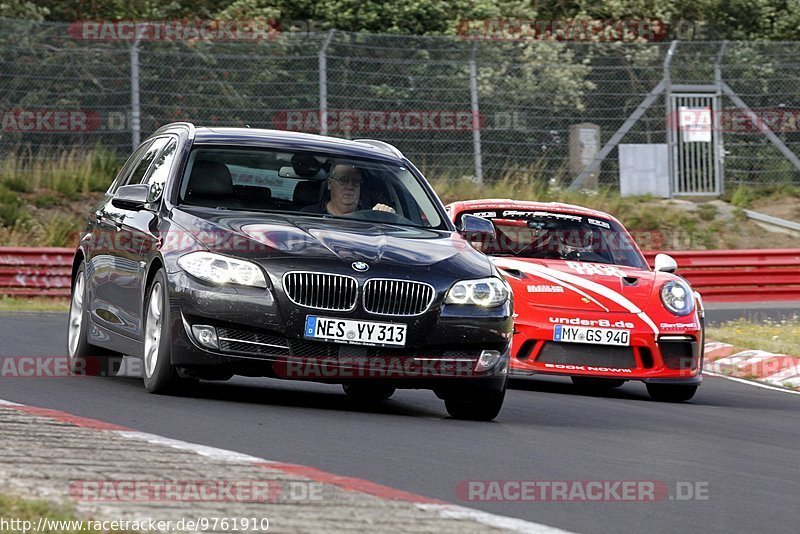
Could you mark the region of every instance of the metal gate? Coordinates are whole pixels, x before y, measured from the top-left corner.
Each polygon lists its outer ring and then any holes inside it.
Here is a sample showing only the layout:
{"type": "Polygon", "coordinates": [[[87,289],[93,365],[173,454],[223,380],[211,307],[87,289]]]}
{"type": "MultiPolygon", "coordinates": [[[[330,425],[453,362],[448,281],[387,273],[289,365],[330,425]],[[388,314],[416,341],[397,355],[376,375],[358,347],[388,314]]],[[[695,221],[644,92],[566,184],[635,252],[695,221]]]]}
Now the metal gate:
{"type": "Polygon", "coordinates": [[[670,133],[670,164],[673,195],[720,195],[722,191],[722,161],[721,138],[719,128],[715,126],[715,120],[718,116],[719,96],[714,93],[686,93],[670,93],[671,117],[668,126],[670,133]]]}

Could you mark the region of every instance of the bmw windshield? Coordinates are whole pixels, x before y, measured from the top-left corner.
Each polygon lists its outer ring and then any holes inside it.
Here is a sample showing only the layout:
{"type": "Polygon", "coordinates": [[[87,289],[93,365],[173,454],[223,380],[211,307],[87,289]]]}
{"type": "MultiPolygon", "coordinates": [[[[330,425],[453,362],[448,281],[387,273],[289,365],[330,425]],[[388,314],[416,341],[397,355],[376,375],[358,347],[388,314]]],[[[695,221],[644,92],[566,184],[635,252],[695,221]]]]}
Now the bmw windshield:
{"type": "Polygon", "coordinates": [[[244,148],[199,147],[192,151],[180,187],[180,202],[185,205],[210,207],[217,209],[292,213],[296,215],[344,217],[360,220],[446,230],[447,225],[428,192],[418,178],[403,166],[389,162],[304,152],[283,152],[271,150],[244,148]]]}

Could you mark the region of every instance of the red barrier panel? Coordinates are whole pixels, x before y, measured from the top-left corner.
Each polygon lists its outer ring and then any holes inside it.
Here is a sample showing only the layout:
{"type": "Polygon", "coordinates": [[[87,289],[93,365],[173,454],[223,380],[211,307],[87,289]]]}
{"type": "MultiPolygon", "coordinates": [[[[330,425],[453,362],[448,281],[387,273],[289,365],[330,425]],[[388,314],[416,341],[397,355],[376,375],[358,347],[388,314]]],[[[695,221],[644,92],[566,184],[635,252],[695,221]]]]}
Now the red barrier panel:
{"type": "MultiPolygon", "coordinates": [[[[677,251],[668,253],[678,262],[678,274],[686,278],[707,301],[800,300],[800,249],[747,250],[677,251]]],[[[69,296],[71,265],[74,250],[69,248],[44,248],[0,247],[0,294],[20,296],[69,296]]],[[[657,252],[644,252],[651,267],[657,252]]]]}
{"type": "Polygon", "coordinates": [[[36,248],[14,247],[0,247],[0,295],[31,297],[35,296],[50,297],[69,297],[71,284],[71,268],[74,252],[73,248],[36,248]]]}
{"type": "MultiPolygon", "coordinates": [[[[782,300],[800,300],[800,249],[752,249],[742,250],[682,251],[668,252],[678,263],[678,273],[687,279],[706,301],[728,301],[732,302],[782,300]]],[[[652,267],[657,252],[645,252],[648,262],[652,267]]]]}

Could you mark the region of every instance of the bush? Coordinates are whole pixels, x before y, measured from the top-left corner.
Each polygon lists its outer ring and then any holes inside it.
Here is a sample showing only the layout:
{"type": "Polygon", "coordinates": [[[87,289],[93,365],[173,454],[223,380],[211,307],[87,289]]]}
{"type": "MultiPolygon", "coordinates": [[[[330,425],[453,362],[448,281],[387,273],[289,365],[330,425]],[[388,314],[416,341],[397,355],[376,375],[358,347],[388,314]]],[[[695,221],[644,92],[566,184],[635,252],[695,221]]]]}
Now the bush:
{"type": "Polygon", "coordinates": [[[21,176],[14,176],[6,178],[2,181],[3,185],[8,189],[12,191],[26,193],[31,193],[34,189],[33,184],[29,178],[21,176]]]}
{"type": "Polygon", "coordinates": [[[0,185],[0,225],[10,227],[14,226],[18,222],[23,222],[28,219],[27,211],[24,204],[17,194],[0,185]]]}
{"type": "Polygon", "coordinates": [[[747,209],[755,198],[751,189],[745,186],[738,185],[732,194],[730,202],[735,206],[743,209],[747,209]]]}
{"type": "Polygon", "coordinates": [[[706,203],[698,205],[698,213],[700,218],[705,221],[712,221],[717,217],[718,213],[718,208],[713,204],[706,203]]]}
{"type": "Polygon", "coordinates": [[[64,200],[59,196],[51,193],[44,193],[34,197],[32,201],[35,207],[39,208],[43,208],[62,205],[64,200]]]}
{"type": "Polygon", "coordinates": [[[57,247],[68,247],[77,245],[76,239],[81,227],[80,221],[74,218],[59,214],[55,215],[42,221],[36,230],[41,233],[41,240],[46,246],[57,247]]]}

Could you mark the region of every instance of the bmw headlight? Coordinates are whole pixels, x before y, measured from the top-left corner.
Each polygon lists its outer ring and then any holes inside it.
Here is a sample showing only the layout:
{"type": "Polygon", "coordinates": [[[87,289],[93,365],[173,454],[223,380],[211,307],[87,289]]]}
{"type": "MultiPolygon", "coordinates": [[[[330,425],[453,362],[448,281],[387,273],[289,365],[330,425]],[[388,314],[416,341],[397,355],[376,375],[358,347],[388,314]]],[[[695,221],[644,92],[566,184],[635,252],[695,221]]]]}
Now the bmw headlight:
{"type": "Polygon", "coordinates": [[[499,278],[495,277],[490,277],[481,279],[460,281],[451,287],[444,300],[445,304],[472,305],[491,307],[502,304],[508,300],[510,293],[505,282],[499,278]]]}
{"type": "Polygon", "coordinates": [[[660,294],[663,305],[671,312],[676,315],[683,316],[690,314],[694,309],[694,298],[692,290],[685,282],[678,280],[667,281],[661,288],[660,294]]]}
{"type": "Polygon", "coordinates": [[[218,285],[229,283],[262,288],[268,287],[262,270],[255,264],[244,260],[240,260],[208,252],[193,252],[180,257],[177,261],[178,265],[184,270],[193,276],[207,282],[218,285]]]}

